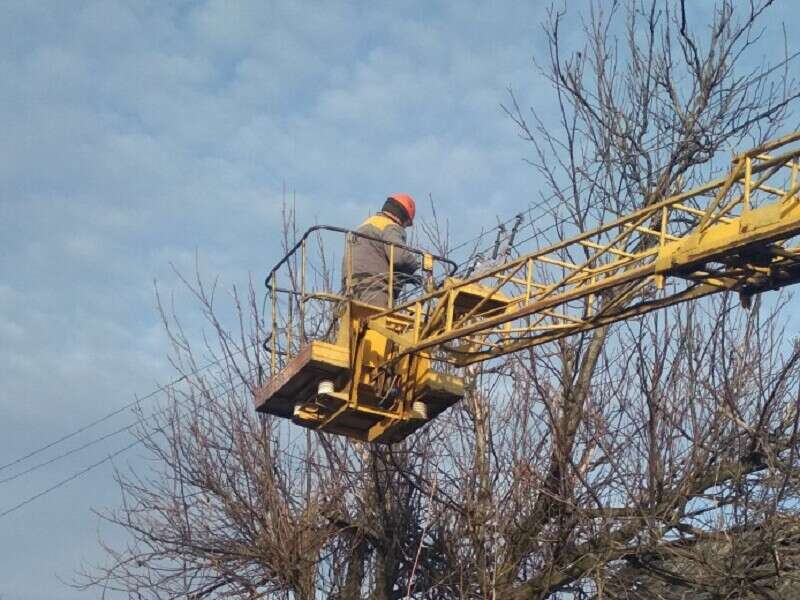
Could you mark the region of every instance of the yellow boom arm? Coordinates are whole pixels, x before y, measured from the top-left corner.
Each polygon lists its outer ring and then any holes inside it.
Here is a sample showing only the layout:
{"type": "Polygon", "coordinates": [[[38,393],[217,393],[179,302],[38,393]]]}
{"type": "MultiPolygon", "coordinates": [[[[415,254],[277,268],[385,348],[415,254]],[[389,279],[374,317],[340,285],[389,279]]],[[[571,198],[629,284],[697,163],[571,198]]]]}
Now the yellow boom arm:
{"type": "Polygon", "coordinates": [[[800,139],[800,131],[734,157],[729,174],[691,190],[653,201],[638,211],[464,279],[446,277],[434,290],[394,307],[370,307],[342,296],[335,341],[307,340],[305,353],[316,358],[292,358],[256,395],[257,409],[282,416],[292,416],[298,424],[370,441],[397,441],[447,408],[463,396],[463,381],[431,368],[434,361],[444,361],[459,368],[721,291],[738,291],[746,308],[754,294],[800,282],[800,249],[786,245],[800,233],[800,203],[798,173],[800,150],[790,146],[800,139]]]}

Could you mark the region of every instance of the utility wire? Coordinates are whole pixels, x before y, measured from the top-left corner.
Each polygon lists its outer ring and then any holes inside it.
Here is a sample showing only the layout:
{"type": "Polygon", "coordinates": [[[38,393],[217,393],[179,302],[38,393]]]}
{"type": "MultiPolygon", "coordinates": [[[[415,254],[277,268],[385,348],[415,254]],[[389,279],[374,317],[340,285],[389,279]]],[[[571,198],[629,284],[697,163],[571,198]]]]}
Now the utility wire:
{"type": "MultiPolygon", "coordinates": [[[[13,481],[30,473],[34,472],[104,441],[118,435],[132,430],[137,426],[146,422],[166,412],[169,407],[165,407],[154,412],[143,418],[139,418],[135,421],[101,436],[93,439],[81,445],[54,457],[36,464],[24,470],[4,478],[0,479],[0,485],[13,481]]],[[[212,386],[212,389],[221,387],[223,382],[219,382],[212,386]]],[[[178,400],[176,403],[180,405],[182,402],[178,400]]]]}
{"type": "Polygon", "coordinates": [[[138,439],[126,446],[114,452],[114,453],[60,481],[53,485],[29,497],[24,500],[0,513],[0,519],[20,509],[41,497],[54,491],[109,461],[138,444],[142,441],[138,439]]]}
{"type": "Polygon", "coordinates": [[[449,248],[448,255],[479,240],[502,227],[511,223],[520,215],[531,211],[532,207],[529,208],[516,214],[505,221],[497,224],[497,225],[482,232],[476,236],[465,241],[450,249],[449,248]]]}
{"type": "MultiPolygon", "coordinates": [[[[486,236],[511,223],[519,216],[527,214],[527,221],[520,229],[520,231],[530,226],[533,226],[533,216],[534,205],[529,203],[528,207],[480,234],[461,243],[449,250],[448,254],[452,253],[486,236]]],[[[547,196],[539,200],[540,203],[548,203],[562,195],[567,193],[572,189],[572,185],[567,185],[552,192],[547,196]]],[[[480,252],[483,252],[492,248],[493,243],[485,249],[480,252]]],[[[540,233],[537,234],[523,241],[528,241],[540,233]]],[[[513,247],[519,246],[522,242],[515,243],[513,247]]]]}
{"type": "Polygon", "coordinates": [[[62,436],[51,442],[35,449],[22,456],[6,464],[0,465],[0,472],[18,464],[82,433],[106,421],[132,407],[140,402],[148,399],[160,393],[182,381],[186,377],[184,376],[154,390],[150,393],[140,399],[135,400],[71,432],[62,436]]]}
{"type": "MultiPolygon", "coordinates": [[[[157,427],[154,431],[132,441],[132,442],[100,460],[80,470],[37,493],[6,509],[0,513],[0,519],[1,519],[17,511],[38,499],[48,494],[81,477],[117,457],[141,443],[146,439],[150,439],[155,432],[164,432],[164,427],[157,427]]],[[[209,404],[220,397],[225,393],[231,392],[244,383],[240,382],[227,388],[220,394],[211,398],[204,406],[209,404]]]]}
{"type": "MultiPolygon", "coordinates": [[[[533,230],[533,234],[521,240],[516,240],[508,249],[509,251],[514,250],[519,254],[518,248],[530,241],[547,234],[570,220],[568,216],[564,218],[555,218],[554,222],[542,229],[536,229],[532,221],[523,226],[518,230],[518,234],[529,228],[533,230]]],[[[455,274],[457,276],[463,276],[469,269],[471,265],[467,260],[455,274]]],[[[494,243],[476,253],[476,257],[484,254],[493,248],[494,243]]]]}
{"type": "MultiPolygon", "coordinates": [[[[7,463],[0,465],[0,471],[4,471],[72,438],[116,416],[140,403],[172,388],[190,377],[218,364],[229,357],[223,356],[173,380],[166,384],[160,386],[143,397],[134,400],[81,427],[27,453],[7,463]]],[[[231,353],[231,357],[243,352],[244,348],[231,353]]]]}

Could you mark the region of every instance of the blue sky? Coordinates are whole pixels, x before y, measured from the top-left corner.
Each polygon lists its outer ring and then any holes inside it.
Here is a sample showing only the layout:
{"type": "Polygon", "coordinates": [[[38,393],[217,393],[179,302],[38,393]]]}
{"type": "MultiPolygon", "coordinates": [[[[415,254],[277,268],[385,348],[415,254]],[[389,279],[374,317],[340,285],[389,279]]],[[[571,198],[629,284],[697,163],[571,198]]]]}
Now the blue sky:
{"type": "MultiPolygon", "coordinates": [[[[0,0],[0,241],[0,435],[2,464],[148,392],[172,376],[165,358],[169,349],[157,317],[152,282],[167,291],[180,287],[169,263],[190,272],[197,255],[204,275],[220,275],[223,286],[259,279],[276,259],[283,189],[295,195],[300,227],[320,222],[353,227],[391,191],[407,191],[424,200],[430,194],[442,214],[449,217],[456,242],[527,206],[541,188],[535,172],[521,160],[529,151],[499,107],[511,85],[525,106],[534,103],[547,114],[550,94],[533,67],[532,56],[545,52],[541,27],[545,2],[447,2],[349,3],[237,1],[105,1],[43,2],[0,0]]],[[[109,464],[0,521],[0,596],[5,600],[85,597],[62,584],[80,564],[101,558],[96,539],[100,523],[90,509],[116,505],[117,495],[109,464]]],[[[127,444],[123,437],[0,486],[0,511],[127,444]]],[[[788,31],[798,30],[792,3],[784,2],[768,16],[764,53],[781,51],[780,25],[786,18],[788,31]]],[[[131,421],[129,413],[123,416],[58,449],[62,451],[131,421]]],[[[578,46],[583,36],[574,18],[565,40],[578,46]]],[[[585,3],[569,3],[573,15],[585,3]]]]}

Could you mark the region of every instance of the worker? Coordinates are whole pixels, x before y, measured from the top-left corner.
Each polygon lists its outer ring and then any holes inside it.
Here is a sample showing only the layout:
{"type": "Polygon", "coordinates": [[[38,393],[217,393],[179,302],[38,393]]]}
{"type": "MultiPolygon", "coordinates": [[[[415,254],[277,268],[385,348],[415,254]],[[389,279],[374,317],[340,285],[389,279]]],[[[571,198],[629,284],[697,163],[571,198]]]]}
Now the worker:
{"type": "MultiPolygon", "coordinates": [[[[393,298],[396,299],[404,284],[420,281],[414,274],[418,267],[418,259],[414,253],[397,245],[406,245],[405,228],[412,226],[416,212],[414,199],[408,194],[395,194],[388,197],[379,213],[369,218],[357,228],[357,232],[381,241],[370,240],[356,235],[352,236],[350,263],[352,267],[351,289],[352,297],[375,306],[389,306],[389,274],[390,256],[393,256],[392,282],[393,298]]],[[[346,252],[343,267],[343,288],[347,287],[348,258],[346,252]]]]}

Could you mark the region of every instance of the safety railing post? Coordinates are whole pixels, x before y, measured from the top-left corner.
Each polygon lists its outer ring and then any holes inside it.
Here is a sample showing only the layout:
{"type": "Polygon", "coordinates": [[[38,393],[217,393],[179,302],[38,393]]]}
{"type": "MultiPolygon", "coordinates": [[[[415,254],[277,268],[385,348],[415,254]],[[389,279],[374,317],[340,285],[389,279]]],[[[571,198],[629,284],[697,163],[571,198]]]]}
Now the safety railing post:
{"type": "Polygon", "coordinates": [[[422,306],[421,302],[416,302],[414,306],[415,315],[414,316],[414,343],[419,343],[422,314],[422,306]]]}
{"type": "Polygon", "coordinates": [[[287,296],[287,324],[285,330],[285,343],[286,341],[285,350],[285,356],[290,359],[293,355],[292,347],[293,343],[294,311],[294,305],[295,299],[294,294],[289,293],[287,296]]]}
{"type": "Polygon", "coordinates": [[[304,238],[301,245],[301,261],[300,284],[299,320],[299,340],[301,345],[306,343],[305,318],[305,308],[306,298],[305,291],[306,283],[305,279],[306,271],[306,262],[307,258],[306,253],[306,241],[304,238]]]}
{"type": "Polygon", "coordinates": [[[751,187],[752,165],[752,160],[749,156],[745,158],[744,190],[743,203],[745,212],[751,208],[751,187]]]}
{"type": "Polygon", "coordinates": [[[394,300],[394,258],[395,248],[394,244],[389,244],[389,263],[388,286],[388,308],[392,308],[394,300]]]}
{"type": "Polygon", "coordinates": [[[525,303],[529,302],[531,297],[532,292],[533,274],[534,263],[532,258],[527,259],[526,268],[527,271],[526,276],[526,282],[525,303]]]}
{"type": "Polygon", "coordinates": [[[345,254],[346,252],[345,265],[346,269],[345,280],[346,283],[345,288],[345,295],[349,297],[352,295],[352,291],[353,283],[352,279],[353,275],[352,270],[353,266],[352,247],[352,235],[349,231],[346,235],[346,247],[345,254]]]}
{"type": "MultiPolygon", "coordinates": [[[[661,220],[659,236],[659,250],[665,246],[667,238],[667,230],[669,219],[669,206],[665,205],[661,210],[661,220]]],[[[665,275],[655,275],[654,282],[658,290],[663,289],[665,284],[665,275]]]]}
{"type": "Polygon", "coordinates": [[[277,347],[278,349],[277,339],[278,333],[277,328],[277,274],[272,278],[271,285],[271,317],[272,321],[271,326],[271,354],[270,358],[271,372],[271,376],[275,376],[277,369],[277,347]]]}
{"type": "Polygon", "coordinates": [[[452,328],[453,324],[454,313],[454,309],[455,293],[454,289],[448,290],[446,317],[445,320],[445,332],[449,332],[452,328]]]}

